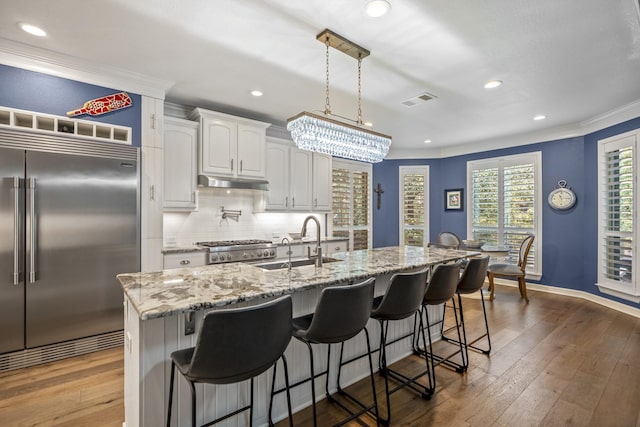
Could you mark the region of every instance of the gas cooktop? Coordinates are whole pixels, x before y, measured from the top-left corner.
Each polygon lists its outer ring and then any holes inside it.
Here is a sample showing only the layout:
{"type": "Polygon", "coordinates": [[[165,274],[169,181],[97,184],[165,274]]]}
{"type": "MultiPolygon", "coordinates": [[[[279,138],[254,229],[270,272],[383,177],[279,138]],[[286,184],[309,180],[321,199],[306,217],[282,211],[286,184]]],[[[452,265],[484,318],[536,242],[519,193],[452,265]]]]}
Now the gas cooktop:
{"type": "Polygon", "coordinates": [[[249,239],[247,240],[229,240],[202,242],[197,242],[195,244],[209,249],[208,264],[213,264],[243,261],[249,261],[261,259],[270,259],[276,257],[276,246],[267,240],[249,239]]]}
{"type": "Polygon", "coordinates": [[[200,242],[196,242],[196,245],[207,247],[214,247],[235,246],[246,245],[265,244],[269,244],[272,242],[267,240],[250,239],[245,240],[226,240],[216,241],[200,242]]]}

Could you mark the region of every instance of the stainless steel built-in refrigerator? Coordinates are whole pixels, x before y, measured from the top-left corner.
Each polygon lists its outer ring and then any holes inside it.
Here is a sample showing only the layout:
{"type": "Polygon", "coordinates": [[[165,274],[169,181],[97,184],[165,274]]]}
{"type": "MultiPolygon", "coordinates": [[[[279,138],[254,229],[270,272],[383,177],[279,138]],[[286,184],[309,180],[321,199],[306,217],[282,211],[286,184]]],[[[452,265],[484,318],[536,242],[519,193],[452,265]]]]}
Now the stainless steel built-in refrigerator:
{"type": "Polygon", "coordinates": [[[123,326],[123,295],[116,279],[117,273],[139,271],[138,204],[138,149],[121,144],[0,129],[0,354],[121,330],[123,326]]]}

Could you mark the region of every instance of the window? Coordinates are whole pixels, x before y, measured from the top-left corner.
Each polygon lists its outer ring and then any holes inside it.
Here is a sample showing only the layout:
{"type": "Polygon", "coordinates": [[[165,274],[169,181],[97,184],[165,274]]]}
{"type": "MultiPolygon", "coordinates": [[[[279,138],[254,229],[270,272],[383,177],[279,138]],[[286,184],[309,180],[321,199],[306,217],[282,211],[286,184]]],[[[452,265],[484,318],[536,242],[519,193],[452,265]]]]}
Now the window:
{"type": "Polygon", "coordinates": [[[635,131],[600,141],[598,148],[599,168],[599,192],[598,215],[599,225],[598,242],[598,286],[602,292],[640,303],[640,287],[637,283],[636,274],[634,270],[634,257],[637,231],[634,208],[637,198],[635,184],[637,177],[637,148],[640,132],[635,131]]]}
{"type": "Polygon", "coordinates": [[[331,236],[349,239],[349,248],[354,250],[371,248],[372,237],[371,222],[371,185],[372,165],[358,162],[334,159],[332,173],[332,194],[333,210],[332,229],[331,236]]]}
{"type": "Polygon", "coordinates": [[[399,166],[399,187],[400,201],[399,211],[401,215],[400,222],[400,245],[425,246],[428,242],[428,222],[429,224],[427,203],[428,199],[427,195],[429,166],[416,167],[399,166]]]}
{"type": "Polygon", "coordinates": [[[468,212],[467,217],[468,237],[491,244],[511,247],[510,255],[516,259],[522,240],[531,233],[536,236],[527,261],[527,274],[533,278],[541,278],[541,254],[541,152],[526,154],[494,158],[468,162],[467,167],[468,192],[467,199],[468,212]]]}

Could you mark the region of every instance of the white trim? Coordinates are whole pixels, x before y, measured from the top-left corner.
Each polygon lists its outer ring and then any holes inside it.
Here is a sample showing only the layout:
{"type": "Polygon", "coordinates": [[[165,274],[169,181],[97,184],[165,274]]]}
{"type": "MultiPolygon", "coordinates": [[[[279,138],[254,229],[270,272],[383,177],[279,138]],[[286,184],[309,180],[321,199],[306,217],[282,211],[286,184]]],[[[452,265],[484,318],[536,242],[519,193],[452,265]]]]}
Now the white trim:
{"type": "Polygon", "coordinates": [[[633,130],[598,141],[597,154],[598,171],[597,192],[598,241],[597,248],[597,281],[596,285],[601,292],[607,294],[636,303],[640,302],[640,281],[635,260],[640,252],[639,245],[640,241],[638,237],[640,233],[638,210],[640,206],[640,199],[638,185],[638,176],[640,176],[640,155],[639,151],[640,130],[633,130]],[[633,229],[632,233],[611,232],[605,231],[606,211],[606,158],[608,152],[631,146],[633,150],[633,194],[634,202],[633,229]],[[609,234],[624,236],[631,234],[633,245],[632,278],[630,283],[624,284],[605,276],[605,255],[604,242],[609,234]]]}
{"type": "MultiPolygon", "coordinates": [[[[473,234],[472,214],[472,176],[471,172],[474,170],[496,166],[501,167],[529,162],[534,164],[535,177],[534,175],[535,194],[534,207],[536,214],[534,219],[535,223],[535,238],[533,243],[535,256],[535,271],[527,271],[528,277],[539,279],[542,275],[543,270],[542,261],[543,238],[542,234],[543,226],[542,221],[543,213],[542,206],[543,202],[542,169],[542,155],[541,151],[533,151],[514,155],[503,156],[467,161],[466,172],[466,185],[467,189],[465,197],[465,201],[467,208],[466,221],[467,219],[467,238],[472,238],[473,234]]],[[[500,206],[500,215],[502,215],[502,206],[500,206]]]]}
{"type": "Polygon", "coordinates": [[[617,297],[618,298],[630,301],[636,303],[640,303],[640,296],[636,295],[629,294],[628,292],[622,291],[613,287],[611,287],[606,284],[595,283],[596,285],[600,291],[600,292],[617,297]]]}
{"type": "Polygon", "coordinates": [[[73,80],[129,92],[164,100],[166,91],[176,83],[175,82],[142,75],[103,64],[97,64],[66,55],[0,38],[0,63],[10,66],[73,80]]]}
{"type": "Polygon", "coordinates": [[[640,99],[636,101],[580,122],[533,132],[501,136],[475,141],[452,141],[445,147],[439,149],[435,148],[429,149],[394,149],[393,144],[386,159],[422,159],[427,158],[432,159],[445,158],[494,150],[527,145],[568,138],[579,137],[601,130],[626,121],[640,117],[640,99]]]}
{"type": "MultiPolygon", "coordinates": [[[[621,303],[584,291],[558,287],[549,285],[537,284],[527,282],[527,289],[554,294],[583,299],[603,306],[640,319],[640,308],[635,308],[625,304],[621,303]]],[[[494,279],[494,283],[506,286],[517,287],[517,282],[501,279],[494,279]]]]}
{"type": "MultiPolygon", "coordinates": [[[[371,249],[373,244],[373,209],[372,205],[373,175],[372,164],[358,161],[339,158],[332,158],[332,170],[338,168],[346,169],[352,172],[367,172],[367,179],[368,218],[368,223],[366,227],[368,240],[368,249],[371,249]]],[[[349,248],[351,251],[354,247],[354,243],[353,239],[354,235],[353,231],[365,229],[365,227],[359,226],[355,227],[351,223],[348,228],[349,232],[349,248]]],[[[333,223],[329,217],[327,228],[330,236],[334,229],[333,223]]],[[[351,200],[353,200],[353,189],[351,189],[351,200]]],[[[339,228],[339,230],[344,230],[344,228],[339,228]]]]}
{"type": "Polygon", "coordinates": [[[403,180],[402,178],[404,174],[424,174],[424,186],[423,190],[424,194],[424,222],[423,229],[424,235],[423,246],[428,243],[430,234],[429,231],[430,218],[429,214],[430,210],[429,203],[429,195],[430,171],[428,165],[413,165],[411,166],[399,166],[398,176],[400,181],[398,182],[399,196],[398,200],[399,206],[399,218],[398,222],[399,228],[399,241],[401,246],[405,245],[404,238],[404,233],[405,225],[403,219],[401,218],[404,206],[404,195],[403,180]]]}

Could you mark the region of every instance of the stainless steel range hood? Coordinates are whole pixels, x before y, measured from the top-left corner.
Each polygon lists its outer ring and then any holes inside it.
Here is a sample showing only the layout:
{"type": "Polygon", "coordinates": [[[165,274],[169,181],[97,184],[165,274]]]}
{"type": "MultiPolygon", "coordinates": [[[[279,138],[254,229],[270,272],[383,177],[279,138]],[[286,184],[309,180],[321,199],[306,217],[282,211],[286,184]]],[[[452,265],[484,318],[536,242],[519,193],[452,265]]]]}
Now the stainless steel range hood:
{"type": "Polygon", "coordinates": [[[243,178],[218,176],[198,175],[198,185],[200,186],[212,188],[237,189],[243,189],[265,191],[269,191],[269,184],[266,180],[243,178]]]}

